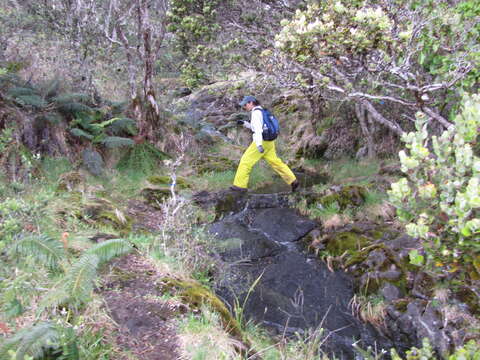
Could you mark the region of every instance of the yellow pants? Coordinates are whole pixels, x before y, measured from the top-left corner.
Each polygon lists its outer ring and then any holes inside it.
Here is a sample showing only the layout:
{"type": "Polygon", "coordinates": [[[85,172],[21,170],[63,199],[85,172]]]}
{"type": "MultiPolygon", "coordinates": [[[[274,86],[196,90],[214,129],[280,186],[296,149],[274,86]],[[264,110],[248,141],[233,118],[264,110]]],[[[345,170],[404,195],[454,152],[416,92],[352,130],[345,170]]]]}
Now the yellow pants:
{"type": "Polygon", "coordinates": [[[264,158],[269,164],[282,178],[287,184],[291,184],[297,179],[288,166],[276,155],[275,145],[275,141],[263,141],[264,153],[260,153],[257,148],[255,142],[251,143],[244,153],[240,161],[233,184],[234,185],[241,188],[248,188],[248,183],[250,174],[253,167],[261,158],[264,158]]]}

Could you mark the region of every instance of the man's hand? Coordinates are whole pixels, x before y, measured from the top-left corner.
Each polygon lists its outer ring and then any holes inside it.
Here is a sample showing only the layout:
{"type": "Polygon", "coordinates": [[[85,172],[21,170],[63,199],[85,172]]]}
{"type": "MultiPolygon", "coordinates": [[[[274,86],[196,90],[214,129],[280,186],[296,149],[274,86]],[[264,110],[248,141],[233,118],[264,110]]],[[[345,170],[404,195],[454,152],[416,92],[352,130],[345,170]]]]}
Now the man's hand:
{"type": "Polygon", "coordinates": [[[262,145],[258,146],[257,147],[257,148],[260,153],[264,153],[264,149],[262,145]]]}
{"type": "Polygon", "coordinates": [[[237,125],[244,125],[244,121],[242,120],[237,120],[237,125]]]}

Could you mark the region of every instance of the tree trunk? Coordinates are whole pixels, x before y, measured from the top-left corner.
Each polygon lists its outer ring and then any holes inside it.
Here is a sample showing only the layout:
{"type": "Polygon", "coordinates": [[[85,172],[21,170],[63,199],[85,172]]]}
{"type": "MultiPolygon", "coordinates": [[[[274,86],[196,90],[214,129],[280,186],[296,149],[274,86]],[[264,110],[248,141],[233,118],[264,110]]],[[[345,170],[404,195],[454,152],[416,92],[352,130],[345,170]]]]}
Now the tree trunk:
{"type": "Polygon", "coordinates": [[[154,73],[154,64],[155,56],[151,47],[151,29],[148,25],[148,16],[144,23],[147,26],[144,30],[143,36],[145,55],[145,69],[143,89],[145,102],[145,107],[140,128],[140,135],[151,141],[155,141],[154,130],[155,126],[160,127],[160,114],[158,105],[156,101],[155,90],[152,81],[154,73]]]}
{"type": "Polygon", "coordinates": [[[368,125],[369,121],[368,116],[369,114],[361,104],[355,103],[355,111],[357,119],[359,120],[362,132],[365,137],[366,141],[367,149],[367,157],[372,159],[375,155],[375,148],[372,131],[368,125]]]}

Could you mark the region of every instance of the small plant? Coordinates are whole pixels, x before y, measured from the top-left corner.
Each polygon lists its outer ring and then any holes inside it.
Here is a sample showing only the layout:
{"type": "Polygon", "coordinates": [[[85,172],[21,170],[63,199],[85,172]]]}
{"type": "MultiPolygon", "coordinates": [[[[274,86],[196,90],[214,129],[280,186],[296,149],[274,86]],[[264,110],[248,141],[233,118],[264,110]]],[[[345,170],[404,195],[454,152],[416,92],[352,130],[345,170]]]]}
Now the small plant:
{"type": "MultiPolygon", "coordinates": [[[[440,137],[434,136],[430,140],[427,128],[429,119],[423,114],[417,114],[416,127],[418,131],[405,134],[402,139],[407,149],[400,152],[401,169],[406,176],[393,184],[388,194],[391,202],[397,209],[397,215],[404,224],[409,235],[421,239],[425,254],[425,262],[429,269],[441,274],[445,271],[454,272],[459,269],[459,264],[465,264],[480,276],[480,253],[478,249],[480,229],[480,159],[474,152],[474,147],[478,139],[478,130],[480,126],[480,95],[474,95],[465,99],[463,111],[455,117],[455,126],[448,129],[440,137]]],[[[421,254],[414,254],[410,258],[418,265],[422,264],[421,254]]]]}
{"type": "MultiPolygon", "coordinates": [[[[392,360],[435,360],[439,358],[433,349],[428,339],[424,338],[422,342],[422,347],[420,348],[413,347],[406,352],[406,357],[404,358],[397,353],[395,349],[391,349],[391,354],[392,360]]],[[[463,346],[456,349],[452,354],[441,357],[450,360],[476,360],[480,359],[480,345],[473,340],[471,340],[463,346]]]]}
{"type": "Polygon", "coordinates": [[[98,269],[100,265],[115,257],[126,254],[132,250],[131,245],[126,241],[122,239],[111,239],[95,245],[85,251],[79,259],[66,270],[65,277],[62,277],[53,291],[49,292],[43,299],[38,312],[40,313],[46,308],[59,306],[73,308],[78,308],[89,300],[93,291],[98,269]]]}

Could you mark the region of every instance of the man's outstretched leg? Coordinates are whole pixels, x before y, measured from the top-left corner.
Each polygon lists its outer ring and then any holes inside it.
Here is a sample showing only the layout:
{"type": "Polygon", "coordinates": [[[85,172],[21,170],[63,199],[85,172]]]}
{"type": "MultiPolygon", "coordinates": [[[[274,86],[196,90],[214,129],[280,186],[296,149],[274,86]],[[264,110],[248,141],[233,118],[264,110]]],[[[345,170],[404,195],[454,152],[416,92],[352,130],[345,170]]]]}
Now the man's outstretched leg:
{"type": "Polygon", "coordinates": [[[264,158],[270,165],[282,178],[285,182],[291,186],[293,193],[298,188],[299,184],[296,177],[288,166],[277,156],[275,146],[275,141],[264,141],[264,146],[266,150],[264,158]]]}
{"type": "Polygon", "coordinates": [[[254,142],[253,141],[243,154],[237,169],[232,188],[230,189],[234,190],[243,191],[247,191],[248,187],[249,177],[253,167],[253,166],[265,155],[259,152],[254,142]]]}

